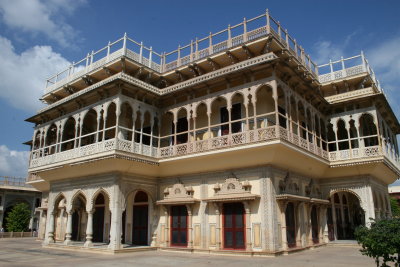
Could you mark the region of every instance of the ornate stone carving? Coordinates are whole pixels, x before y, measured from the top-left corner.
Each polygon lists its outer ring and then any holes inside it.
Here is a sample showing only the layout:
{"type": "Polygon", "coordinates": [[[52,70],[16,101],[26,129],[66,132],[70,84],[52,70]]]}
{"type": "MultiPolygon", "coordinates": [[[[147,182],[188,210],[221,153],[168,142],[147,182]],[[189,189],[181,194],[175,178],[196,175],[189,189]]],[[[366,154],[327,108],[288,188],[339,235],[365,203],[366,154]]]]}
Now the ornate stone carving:
{"type": "Polygon", "coordinates": [[[221,186],[217,183],[214,187],[215,192],[215,196],[222,195],[239,194],[246,193],[250,193],[251,187],[250,183],[247,180],[242,183],[236,178],[227,178],[224,183],[221,186]]]}

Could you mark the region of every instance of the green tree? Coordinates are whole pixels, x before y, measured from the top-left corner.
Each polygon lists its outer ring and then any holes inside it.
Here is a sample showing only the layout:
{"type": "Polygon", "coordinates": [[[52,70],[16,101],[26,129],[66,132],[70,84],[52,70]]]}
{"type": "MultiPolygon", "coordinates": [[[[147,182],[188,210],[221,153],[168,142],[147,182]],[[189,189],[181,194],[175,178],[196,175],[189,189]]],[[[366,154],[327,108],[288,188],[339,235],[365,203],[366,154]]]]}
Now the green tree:
{"type": "Polygon", "coordinates": [[[388,266],[386,262],[395,262],[395,266],[400,266],[400,218],[394,218],[392,219],[385,219],[377,221],[372,221],[370,228],[363,226],[358,227],[355,232],[355,236],[358,243],[362,245],[361,254],[374,258],[377,266],[388,266]]]}
{"type": "Polygon", "coordinates": [[[390,200],[391,210],[393,218],[394,217],[400,217],[400,207],[398,201],[397,203],[397,199],[391,197],[390,200]]]}
{"type": "Polygon", "coordinates": [[[31,212],[28,205],[25,203],[19,203],[14,206],[11,211],[8,215],[6,219],[6,222],[7,230],[11,232],[20,232],[27,231],[28,229],[29,223],[31,216],[31,212]]]}

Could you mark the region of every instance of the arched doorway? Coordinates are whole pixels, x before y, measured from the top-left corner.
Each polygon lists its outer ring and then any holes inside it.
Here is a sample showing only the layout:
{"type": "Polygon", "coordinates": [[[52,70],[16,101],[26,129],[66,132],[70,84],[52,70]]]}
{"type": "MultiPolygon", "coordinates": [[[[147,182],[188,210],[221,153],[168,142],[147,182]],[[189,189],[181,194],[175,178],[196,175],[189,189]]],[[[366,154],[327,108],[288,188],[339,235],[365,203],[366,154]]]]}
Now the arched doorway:
{"type": "Polygon", "coordinates": [[[103,242],[104,240],[104,231],[105,211],[105,199],[104,195],[101,193],[96,196],[94,209],[95,209],[93,216],[93,242],[103,242]]]}
{"type": "Polygon", "coordinates": [[[65,212],[66,204],[66,199],[63,195],[59,195],[56,199],[54,206],[54,231],[53,233],[54,241],[64,241],[65,237],[66,227],[67,217],[67,213],[65,212]]]}
{"type": "Polygon", "coordinates": [[[286,226],[286,231],[287,243],[289,248],[292,248],[296,246],[296,228],[295,215],[295,211],[294,204],[291,202],[290,201],[287,205],[285,212],[286,226]]]}
{"type": "Polygon", "coordinates": [[[341,240],[345,240],[354,239],[354,232],[356,228],[361,225],[365,225],[365,213],[361,206],[359,198],[352,192],[345,191],[343,192],[337,192],[329,199],[333,200],[332,208],[328,209],[332,214],[330,215],[328,213],[328,230],[329,228],[329,216],[333,219],[333,225],[336,226],[335,233],[336,239],[341,240]]]}
{"type": "Polygon", "coordinates": [[[318,244],[319,242],[319,231],[318,216],[317,207],[314,205],[311,210],[311,221],[312,235],[312,239],[314,244],[318,244]]]}
{"type": "Polygon", "coordinates": [[[174,246],[179,246],[186,247],[188,243],[188,229],[187,224],[188,220],[188,214],[186,206],[182,205],[178,206],[171,206],[171,239],[171,245],[174,246]]]}
{"type": "Polygon", "coordinates": [[[244,211],[244,207],[243,203],[225,203],[223,206],[223,216],[224,248],[229,249],[245,249],[245,226],[244,211]]]}
{"type": "Polygon", "coordinates": [[[71,240],[76,241],[81,241],[85,240],[86,236],[87,213],[86,212],[86,198],[81,194],[79,194],[79,195],[75,197],[72,203],[72,208],[73,212],[72,217],[72,227],[71,240]]]}
{"type": "Polygon", "coordinates": [[[132,230],[132,245],[148,245],[148,197],[146,193],[142,191],[138,191],[135,195],[133,206],[132,230]]]}

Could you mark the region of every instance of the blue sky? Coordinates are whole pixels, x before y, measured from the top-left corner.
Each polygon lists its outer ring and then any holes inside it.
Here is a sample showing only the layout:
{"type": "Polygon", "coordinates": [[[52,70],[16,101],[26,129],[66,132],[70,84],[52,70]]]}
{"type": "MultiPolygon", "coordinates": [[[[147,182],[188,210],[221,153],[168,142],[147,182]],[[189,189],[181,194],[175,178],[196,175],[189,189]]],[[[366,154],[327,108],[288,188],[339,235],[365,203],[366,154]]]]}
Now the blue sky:
{"type": "Polygon", "coordinates": [[[262,14],[268,7],[271,13],[305,49],[318,64],[327,63],[329,58],[336,59],[352,56],[364,51],[389,97],[392,107],[398,116],[400,112],[400,97],[398,85],[400,81],[400,1],[310,1],[250,1],[224,0],[212,1],[204,0],[196,2],[182,1],[161,1],[51,0],[0,0],[0,119],[3,126],[0,135],[0,175],[26,176],[27,147],[21,144],[32,138],[32,125],[23,121],[34,113],[41,105],[38,99],[43,91],[46,78],[60,70],[70,62],[79,60],[93,50],[100,49],[110,41],[116,40],[126,32],[130,37],[147,45],[159,52],[175,50],[179,44],[184,45],[197,37],[202,38],[210,32],[215,32],[242,21],[244,17],[249,18],[262,14]]]}

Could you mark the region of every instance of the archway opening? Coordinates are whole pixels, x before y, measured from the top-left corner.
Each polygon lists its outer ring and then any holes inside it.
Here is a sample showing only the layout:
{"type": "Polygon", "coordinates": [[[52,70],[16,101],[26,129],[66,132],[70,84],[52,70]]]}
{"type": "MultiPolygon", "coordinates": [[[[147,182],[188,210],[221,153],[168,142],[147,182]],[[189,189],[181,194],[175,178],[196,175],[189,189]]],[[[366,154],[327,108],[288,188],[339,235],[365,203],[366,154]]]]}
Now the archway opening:
{"type": "Polygon", "coordinates": [[[86,237],[87,214],[86,211],[86,199],[82,194],[78,194],[74,199],[72,203],[72,229],[71,240],[76,241],[84,241],[86,237]]]}
{"type": "Polygon", "coordinates": [[[138,191],[135,195],[133,204],[132,231],[132,245],[148,245],[148,221],[149,223],[148,214],[149,216],[148,207],[149,209],[148,200],[148,195],[142,191],[138,191]]]}
{"type": "Polygon", "coordinates": [[[96,197],[94,204],[93,225],[93,242],[104,242],[105,238],[104,234],[105,234],[105,224],[106,202],[106,198],[103,193],[99,193],[96,197]]]}
{"type": "Polygon", "coordinates": [[[296,247],[296,231],[295,212],[295,208],[293,203],[291,202],[290,201],[287,205],[285,212],[286,226],[286,234],[288,247],[291,248],[296,247]]]}
{"type": "Polygon", "coordinates": [[[64,196],[60,195],[56,200],[54,206],[54,233],[53,231],[55,241],[64,241],[65,237],[66,230],[67,214],[65,210],[66,208],[66,200],[64,196]]]}
{"type": "MultiPolygon", "coordinates": [[[[365,225],[365,213],[361,206],[359,199],[355,194],[347,191],[334,193],[330,200],[333,200],[332,207],[328,211],[332,212],[331,217],[332,223],[334,227],[334,239],[339,240],[350,240],[354,239],[354,232],[356,228],[361,225],[365,225]]],[[[329,223],[330,218],[328,213],[328,231],[329,229],[329,223]]]]}

